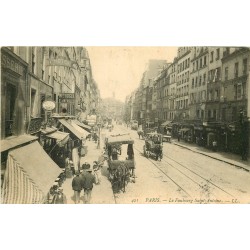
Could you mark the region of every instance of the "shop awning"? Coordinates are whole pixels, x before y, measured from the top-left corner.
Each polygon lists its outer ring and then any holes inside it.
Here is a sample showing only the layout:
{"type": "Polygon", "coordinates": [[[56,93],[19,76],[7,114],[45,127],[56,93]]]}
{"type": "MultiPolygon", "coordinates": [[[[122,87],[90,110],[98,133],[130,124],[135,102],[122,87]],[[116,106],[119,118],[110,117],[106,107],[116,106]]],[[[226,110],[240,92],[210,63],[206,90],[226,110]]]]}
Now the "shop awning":
{"type": "Polygon", "coordinates": [[[88,136],[90,133],[85,130],[76,124],[75,125],[74,121],[72,121],[72,126],[83,135],[84,135],[84,137],[85,139],[87,135],[88,136]]]}
{"type": "Polygon", "coordinates": [[[74,129],[77,129],[80,133],[84,134],[85,137],[91,133],[82,127],[78,125],[78,124],[74,119],[72,122],[72,126],[76,128],[74,129]]]}
{"type": "Polygon", "coordinates": [[[181,129],[180,130],[180,131],[185,132],[189,131],[191,129],[187,128],[183,128],[181,129]]]}
{"type": "Polygon", "coordinates": [[[166,121],[162,123],[161,126],[164,127],[170,124],[172,121],[166,121]]]}
{"type": "Polygon", "coordinates": [[[46,153],[37,141],[25,146],[20,148],[9,151],[7,162],[6,170],[4,178],[2,194],[4,204],[40,204],[45,202],[47,194],[55,181],[61,172],[62,171],[57,165],[46,153]]]}
{"type": "Polygon", "coordinates": [[[69,133],[61,132],[62,131],[57,131],[50,134],[47,134],[46,136],[53,139],[56,139],[58,145],[59,143],[59,146],[62,146],[66,144],[69,138],[69,133]]]}
{"type": "Polygon", "coordinates": [[[1,152],[17,147],[23,144],[24,144],[38,140],[38,137],[29,135],[22,135],[20,136],[14,137],[10,137],[6,139],[2,140],[1,141],[1,152]]]}
{"type": "Polygon", "coordinates": [[[82,123],[83,122],[79,122],[78,120],[73,120],[73,122],[77,125],[81,127],[87,131],[90,132],[91,131],[91,127],[87,125],[82,123]]]}
{"type": "Polygon", "coordinates": [[[49,134],[54,132],[57,131],[57,128],[52,126],[53,127],[47,127],[44,129],[42,129],[40,130],[43,135],[49,134]]]}
{"type": "MultiPolygon", "coordinates": [[[[76,129],[75,126],[72,125],[75,124],[71,121],[69,122],[63,119],[59,119],[59,122],[64,126],[73,134],[79,139],[82,140],[86,138],[86,134],[87,132],[82,129],[85,132],[79,131],[79,129],[76,129]]],[[[80,128],[79,125],[78,127],[80,128]]]]}

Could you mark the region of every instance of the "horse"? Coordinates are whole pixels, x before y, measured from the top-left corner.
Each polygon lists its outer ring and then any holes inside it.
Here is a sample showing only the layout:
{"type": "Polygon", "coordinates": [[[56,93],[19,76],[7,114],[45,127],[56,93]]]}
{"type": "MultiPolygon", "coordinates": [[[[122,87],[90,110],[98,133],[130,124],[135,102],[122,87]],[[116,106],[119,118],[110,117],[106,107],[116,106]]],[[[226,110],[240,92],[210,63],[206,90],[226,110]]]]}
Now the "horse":
{"type": "Polygon", "coordinates": [[[114,172],[112,180],[112,185],[114,193],[115,192],[123,191],[123,193],[125,192],[125,188],[128,182],[129,178],[129,171],[128,167],[124,164],[120,164],[116,169],[114,172]]]}
{"type": "Polygon", "coordinates": [[[155,146],[154,151],[157,162],[159,158],[160,160],[160,162],[163,156],[162,151],[162,146],[159,144],[155,144],[155,146]]]}
{"type": "Polygon", "coordinates": [[[138,131],[137,132],[140,140],[141,136],[143,140],[144,136],[144,132],[141,130],[140,130],[138,131]]]}

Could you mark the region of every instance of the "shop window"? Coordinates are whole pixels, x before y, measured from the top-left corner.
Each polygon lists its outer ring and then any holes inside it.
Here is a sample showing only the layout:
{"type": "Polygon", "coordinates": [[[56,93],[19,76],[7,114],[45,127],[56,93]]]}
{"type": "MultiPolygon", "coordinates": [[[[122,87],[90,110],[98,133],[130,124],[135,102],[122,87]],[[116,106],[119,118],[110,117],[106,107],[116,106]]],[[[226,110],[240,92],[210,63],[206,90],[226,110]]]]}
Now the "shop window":
{"type": "Polygon", "coordinates": [[[35,89],[31,89],[31,108],[30,112],[33,117],[34,101],[35,103],[36,90],[35,89]]]}
{"type": "Polygon", "coordinates": [[[5,137],[12,136],[14,133],[13,129],[14,119],[15,104],[17,95],[17,90],[15,86],[11,84],[7,84],[6,89],[6,94],[5,111],[5,137]]]}
{"type": "Polygon", "coordinates": [[[40,97],[40,110],[42,119],[45,120],[45,110],[43,109],[42,105],[45,100],[45,96],[43,93],[40,97]]]}

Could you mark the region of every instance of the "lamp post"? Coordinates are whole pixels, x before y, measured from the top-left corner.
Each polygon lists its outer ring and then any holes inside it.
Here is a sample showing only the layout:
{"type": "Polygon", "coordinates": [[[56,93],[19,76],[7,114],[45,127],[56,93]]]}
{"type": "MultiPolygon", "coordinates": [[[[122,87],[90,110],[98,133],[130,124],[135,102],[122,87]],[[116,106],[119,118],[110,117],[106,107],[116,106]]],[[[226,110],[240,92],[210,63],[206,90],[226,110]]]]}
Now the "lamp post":
{"type": "Polygon", "coordinates": [[[100,149],[100,136],[101,124],[100,117],[98,117],[98,123],[97,121],[98,131],[98,138],[97,149],[100,149]]]}

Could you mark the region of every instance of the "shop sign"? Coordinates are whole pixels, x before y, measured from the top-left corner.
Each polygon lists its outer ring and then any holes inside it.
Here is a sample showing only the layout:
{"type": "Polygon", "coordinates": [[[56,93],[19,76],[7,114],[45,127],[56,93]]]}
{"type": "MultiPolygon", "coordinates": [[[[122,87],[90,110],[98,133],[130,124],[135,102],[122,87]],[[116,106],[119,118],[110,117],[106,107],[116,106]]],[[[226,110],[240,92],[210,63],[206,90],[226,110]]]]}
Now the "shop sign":
{"type": "Polygon", "coordinates": [[[50,66],[62,66],[71,68],[76,69],[77,69],[77,63],[74,61],[69,60],[65,58],[58,58],[56,59],[48,59],[48,61],[47,65],[50,66]]]}
{"type": "Polygon", "coordinates": [[[74,99],[75,98],[75,94],[73,93],[62,93],[59,97],[59,99],[74,99]]]}
{"type": "Polygon", "coordinates": [[[51,101],[44,101],[42,105],[43,109],[47,111],[52,111],[55,107],[55,105],[56,107],[55,102],[51,101]]]}
{"type": "Polygon", "coordinates": [[[216,132],[216,129],[210,128],[206,128],[206,131],[209,132],[216,132]]]}
{"type": "Polygon", "coordinates": [[[2,54],[1,63],[2,67],[7,68],[21,75],[23,75],[24,67],[17,61],[4,54],[2,54]]]}

